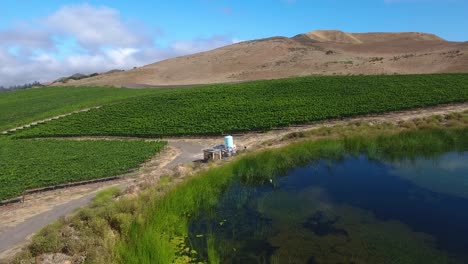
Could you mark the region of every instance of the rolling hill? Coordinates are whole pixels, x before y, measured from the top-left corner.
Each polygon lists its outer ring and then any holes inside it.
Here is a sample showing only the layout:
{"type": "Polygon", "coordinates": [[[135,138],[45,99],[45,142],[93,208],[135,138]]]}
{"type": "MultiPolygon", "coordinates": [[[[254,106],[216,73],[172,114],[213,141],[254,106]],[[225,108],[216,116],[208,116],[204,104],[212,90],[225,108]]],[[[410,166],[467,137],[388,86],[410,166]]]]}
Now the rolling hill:
{"type": "Polygon", "coordinates": [[[65,83],[57,82],[53,85],[102,85],[135,87],[239,82],[252,80],[281,78],[312,75],[356,75],[442,73],[468,72],[468,42],[450,42],[432,34],[414,32],[392,33],[348,33],[336,30],[319,30],[291,37],[276,37],[242,42],[205,52],[165,60],[127,71],[113,72],[78,80],[69,80],[65,83]]]}

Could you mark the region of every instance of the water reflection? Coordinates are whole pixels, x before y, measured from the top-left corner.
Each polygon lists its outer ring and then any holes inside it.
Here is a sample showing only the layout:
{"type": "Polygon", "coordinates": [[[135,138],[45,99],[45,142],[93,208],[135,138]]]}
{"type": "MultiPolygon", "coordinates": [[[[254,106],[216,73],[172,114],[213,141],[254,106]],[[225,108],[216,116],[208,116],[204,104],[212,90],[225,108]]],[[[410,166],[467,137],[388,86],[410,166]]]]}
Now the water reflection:
{"type": "Polygon", "coordinates": [[[206,235],[211,234],[216,240],[216,250],[224,263],[468,263],[468,239],[468,153],[448,153],[435,159],[414,159],[410,161],[386,162],[370,161],[365,156],[349,157],[339,161],[322,161],[291,170],[286,177],[278,178],[277,186],[247,187],[237,183],[229,187],[216,207],[195,217],[190,225],[189,240],[200,255],[201,260],[207,260],[206,235]]]}
{"type": "Polygon", "coordinates": [[[464,198],[468,198],[468,162],[466,158],[467,153],[460,153],[452,152],[433,159],[427,159],[421,158],[413,160],[405,160],[391,163],[392,167],[393,167],[390,173],[408,180],[424,188],[434,191],[464,198]]]}

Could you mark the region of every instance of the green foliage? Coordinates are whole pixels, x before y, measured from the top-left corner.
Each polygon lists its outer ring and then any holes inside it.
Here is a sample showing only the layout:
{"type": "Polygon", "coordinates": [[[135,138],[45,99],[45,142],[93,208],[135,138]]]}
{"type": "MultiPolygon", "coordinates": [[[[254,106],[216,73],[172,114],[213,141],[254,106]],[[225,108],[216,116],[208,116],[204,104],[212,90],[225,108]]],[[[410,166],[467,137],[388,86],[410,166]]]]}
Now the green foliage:
{"type": "Polygon", "coordinates": [[[162,142],[148,142],[141,140],[78,140],[12,140],[0,138],[0,200],[12,197],[27,189],[47,186],[70,182],[102,178],[121,174],[139,165],[159,151],[166,144],[162,142]]]}
{"type": "MultiPolygon", "coordinates": [[[[185,239],[188,234],[187,226],[190,215],[203,207],[207,207],[214,206],[217,202],[217,198],[223,191],[223,186],[225,186],[232,180],[232,164],[228,164],[224,166],[212,169],[204,173],[181,184],[176,188],[171,190],[165,195],[163,199],[156,199],[153,193],[149,197],[144,195],[140,198],[146,205],[139,220],[134,220],[127,233],[128,235],[121,240],[117,245],[117,252],[119,256],[119,262],[124,263],[184,263],[183,261],[190,260],[195,252],[186,249],[185,239]]],[[[216,255],[212,255],[215,261],[216,255]]]]}
{"type": "Polygon", "coordinates": [[[109,202],[115,197],[116,197],[120,194],[120,190],[121,191],[119,187],[112,187],[98,193],[94,199],[93,204],[94,202],[94,206],[104,205],[105,204],[109,202]]]}
{"type": "Polygon", "coordinates": [[[242,183],[250,185],[259,185],[270,182],[274,180],[275,175],[280,175],[286,173],[288,169],[296,165],[307,164],[310,160],[322,158],[325,159],[339,159],[345,150],[342,142],[335,140],[322,140],[317,142],[305,142],[282,148],[281,151],[265,151],[244,157],[238,161],[235,167],[234,174],[241,179],[242,183]]]}
{"type": "MultiPolygon", "coordinates": [[[[134,221],[123,240],[116,244],[120,263],[172,263],[180,259],[189,258],[181,252],[180,247],[171,242],[175,237],[178,241],[188,235],[188,226],[191,216],[200,210],[214,207],[217,203],[218,198],[233,180],[238,179],[248,184],[263,184],[271,180],[275,183],[275,178],[295,166],[303,165],[318,159],[339,159],[348,154],[358,155],[364,153],[376,159],[402,159],[411,158],[418,154],[429,156],[437,155],[447,151],[468,149],[468,129],[434,129],[404,132],[399,134],[373,137],[358,137],[330,140],[309,141],[293,144],[277,149],[264,151],[246,155],[224,166],[213,168],[194,177],[175,188],[160,199],[150,198],[141,217],[134,221]]],[[[212,238],[208,238],[207,242],[210,261],[217,261],[219,257],[213,244],[212,238]]]]}
{"type": "MultiPolygon", "coordinates": [[[[344,139],[311,141],[297,143],[278,149],[245,155],[222,167],[216,167],[193,177],[169,191],[162,198],[158,189],[163,187],[145,189],[137,198],[121,196],[118,200],[110,201],[119,193],[119,189],[110,189],[99,194],[90,208],[81,209],[75,216],[61,221],[35,236],[32,245],[17,258],[19,264],[23,259],[34,259],[34,257],[47,252],[64,252],[69,255],[85,255],[87,263],[180,263],[195,262],[198,253],[190,249],[190,243],[186,238],[188,234],[188,224],[192,216],[204,208],[212,208],[218,204],[218,198],[229,184],[238,177],[251,184],[256,184],[274,178],[273,174],[263,173],[264,170],[274,173],[282,172],[301,163],[323,158],[339,158],[348,151],[357,154],[364,152],[377,158],[393,157],[387,153],[393,151],[394,141],[400,139],[408,143],[398,145],[397,149],[425,148],[427,153],[434,151],[433,155],[445,150],[467,149],[467,129],[446,129],[444,130],[428,130],[387,135],[378,137],[372,132],[370,136],[360,135],[355,131],[353,136],[348,136],[345,143],[344,139]],[[251,165],[254,170],[250,172],[251,179],[242,175],[251,165]],[[428,137],[432,137],[431,142],[426,141],[428,137]],[[438,144],[442,141],[450,144],[438,144]],[[273,168],[266,168],[264,164],[273,168]],[[257,180],[253,179],[257,174],[257,180]]],[[[221,252],[223,246],[215,244],[210,250],[214,260],[221,252]]],[[[367,128],[362,125],[354,129],[368,132],[367,128]]],[[[272,263],[279,261],[278,255],[272,263]]],[[[201,235],[201,239],[210,239],[201,235]]],[[[345,129],[340,127],[338,131],[345,129]]]]}
{"type": "Polygon", "coordinates": [[[277,127],[308,123],[319,120],[398,110],[435,105],[444,103],[463,102],[468,101],[468,74],[438,74],[432,75],[364,76],[344,76],[308,77],[250,82],[246,83],[223,85],[212,85],[201,87],[157,90],[153,95],[134,98],[121,102],[39,125],[16,134],[17,137],[37,137],[91,135],[100,136],[105,135],[154,137],[192,135],[216,135],[238,131],[267,130],[277,127]]]}
{"type": "Polygon", "coordinates": [[[14,259],[13,263],[26,263],[25,260],[46,253],[55,253],[60,252],[72,256],[78,256],[84,253],[87,255],[84,263],[99,263],[106,264],[115,262],[109,261],[115,258],[111,249],[115,247],[115,243],[119,240],[121,235],[125,236],[126,234],[120,232],[124,229],[128,229],[135,218],[135,213],[142,211],[145,205],[143,200],[132,199],[120,196],[118,200],[113,199],[121,192],[118,188],[109,188],[98,193],[96,197],[90,206],[79,210],[74,216],[65,218],[45,228],[33,237],[30,245],[14,259]]]}
{"type": "Polygon", "coordinates": [[[207,243],[208,259],[210,264],[217,264],[221,263],[220,257],[216,251],[216,243],[215,238],[213,234],[209,234],[207,238],[207,243]]]}
{"type": "Polygon", "coordinates": [[[113,88],[91,87],[50,87],[46,88],[30,89],[18,91],[2,93],[0,95],[0,130],[3,130],[45,118],[77,110],[88,107],[104,104],[121,100],[126,98],[154,93],[155,89],[133,89],[113,88]]]}
{"type": "Polygon", "coordinates": [[[59,252],[61,243],[60,238],[60,233],[59,228],[62,224],[60,221],[46,227],[39,232],[35,237],[32,244],[29,246],[29,250],[33,255],[37,255],[45,253],[59,252]]]}

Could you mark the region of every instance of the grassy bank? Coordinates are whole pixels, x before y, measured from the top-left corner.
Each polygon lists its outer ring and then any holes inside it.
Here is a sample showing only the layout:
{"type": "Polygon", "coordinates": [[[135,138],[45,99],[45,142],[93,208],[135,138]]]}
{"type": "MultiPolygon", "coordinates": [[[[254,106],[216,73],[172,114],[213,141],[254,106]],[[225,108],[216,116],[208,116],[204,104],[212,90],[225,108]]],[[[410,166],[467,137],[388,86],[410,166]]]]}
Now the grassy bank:
{"type": "Polygon", "coordinates": [[[27,189],[50,186],[64,183],[95,179],[118,175],[138,166],[156,153],[160,151],[165,144],[164,142],[147,142],[140,140],[125,141],[121,140],[85,140],[78,141],[70,140],[12,140],[5,138],[0,138],[0,201],[9,198],[22,194],[20,193],[27,189]]]}
{"type": "Polygon", "coordinates": [[[128,231],[127,235],[118,246],[119,259],[121,263],[171,263],[175,261],[196,261],[196,253],[184,250],[190,248],[189,244],[180,245],[188,235],[188,223],[191,215],[195,214],[198,210],[214,206],[217,202],[217,198],[230,181],[238,177],[246,184],[263,184],[274,180],[276,176],[284,174],[287,170],[296,166],[304,165],[314,160],[323,159],[340,159],[346,154],[366,154],[373,158],[380,159],[413,158],[417,155],[433,156],[448,151],[468,151],[468,129],[432,129],[426,130],[406,132],[391,136],[382,136],[374,138],[358,137],[335,140],[324,140],[298,143],[275,150],[270,150],[245,156],[227,165],[213,169],[179,186],[167,194],[163,199],[155,200],[143,214],[145,220],[134,222],[128,231]]]}
{"type": "Polygon", "coordinates": [[[162,89],[149,96],[141,96],[116,104],[106,105],[101,108],[59,119],[16,133],[16,137],[78,136],[82,135],[105,136],[105,135],[155,137],[193,135],[217,135],[230,132],[258,130],[268,130],[272,128],[307,123],[314,121],[373,113],[378,113],[448,103],[468,101],[468,74],[436,74],[431,75],[363,76],[344,76],[310,77],[257,81],[237,84],[215,85],[192,88],[162,89]]]}
{"type": "MultiPolygon", "coordinates": [[[[322,129],[305,133],[289,135],[284,141],[299,140],[301,141],[281,148],[242,155],[231,162],[222,166],[212,168],[178,185],[174,188],[162,183],[141,193],[137,198],[130,196],[119,196],[118,201],[111,202],[118,193],[111,190],[100,195],[91,207],[81,210],[78,214],[45,229],[33,239],[33,243],[22,254],[18,259],[28,259],[43,253],[62,252],[73,257],[86,256],[88,263],[109,263],[113,262],[128,263],[187,263],[197,258],[197,253],[192,251],[187,239],[189,218],[202,208],[208,208],[216,205],[219,196],[230,182],[239,179],[246,184],[261,184],[287,171],[289,168],[307,163],[317,159],[338,159],[348,153],[355,154],[364,153],[376,159],[390,159],[411,158],[418,154],[431,156],[454,150],[466,151],[468,147],[468,113],[451,115],[447,117],[434,117],[393,125],[389,124],[373,125],[355,123],[347,126],[322,129]]],[[[209,256],[216,263],[217,255],[212,246],[209,256]]],[[[213,241],[208,236],[206,245],[212,245],[213,241]]]]}

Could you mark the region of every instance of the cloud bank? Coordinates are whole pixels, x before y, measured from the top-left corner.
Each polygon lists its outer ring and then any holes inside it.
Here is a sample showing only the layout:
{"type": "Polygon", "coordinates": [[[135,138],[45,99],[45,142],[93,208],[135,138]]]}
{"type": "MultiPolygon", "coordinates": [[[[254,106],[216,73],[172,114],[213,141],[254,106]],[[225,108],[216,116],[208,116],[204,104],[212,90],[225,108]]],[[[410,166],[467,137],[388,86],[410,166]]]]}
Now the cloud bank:
{"type": "Polygon", "coordinates": [[[114,69],[127,69],[165,59],[208,50],[237,42],[232,37],[223,35],[216,35],[209,37],[175,41],[164,47],[155,45],[157,33],[150,34],[143,23],[125,21],[121,16],[118,10],[104,6],[94,6],[87,4],[63,6],[48,16],[32,22],[21,22],[0,31],[0,86],[8,86],[36,81],[45,82],[76,73],[85,73],[102,72],[114,69]]]}

